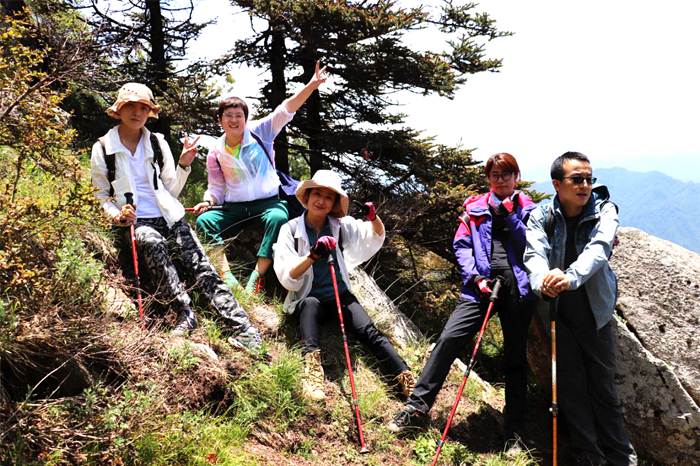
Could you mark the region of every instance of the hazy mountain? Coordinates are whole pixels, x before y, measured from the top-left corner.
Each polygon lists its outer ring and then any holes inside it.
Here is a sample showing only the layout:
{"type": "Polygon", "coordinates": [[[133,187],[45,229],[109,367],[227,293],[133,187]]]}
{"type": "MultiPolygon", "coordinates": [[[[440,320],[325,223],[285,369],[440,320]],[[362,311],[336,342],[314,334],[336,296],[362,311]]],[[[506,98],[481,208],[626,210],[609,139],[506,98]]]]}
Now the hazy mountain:
{"type": "MultiPolygon", "coordinates": [[[[700,154],[678,154],[662,157],[641,156],[629,157],[621,157],[600,159],[588,154],[595,170],[606,168],[613,168],[622,166],[629,167],[634,167],[635,171],[642,172],[658,171],[672,178],[685,182],[692,181],[700,184],[700,154]]],[[[546,164],[533,167],[523,167],[523,180],[549,181],[550,177],[550,168],[552,159],[546,164]]]]}
{"type": "MultiPolygon", "coordinates": [[[[697,214],[700,208],[700,184],[692,182],[684,182],[657,171],[643,173],[616,167],[614,168],[595,168],[594,173],[600,183],[605,184],[610,189],[611,199],[619,206],[620,226],[630,226],[675,243],[700,254],[700,221],[697,214]]],[[[536,183],[533,188],[543,192],[555,194],[551,181],[536,183]]]]}

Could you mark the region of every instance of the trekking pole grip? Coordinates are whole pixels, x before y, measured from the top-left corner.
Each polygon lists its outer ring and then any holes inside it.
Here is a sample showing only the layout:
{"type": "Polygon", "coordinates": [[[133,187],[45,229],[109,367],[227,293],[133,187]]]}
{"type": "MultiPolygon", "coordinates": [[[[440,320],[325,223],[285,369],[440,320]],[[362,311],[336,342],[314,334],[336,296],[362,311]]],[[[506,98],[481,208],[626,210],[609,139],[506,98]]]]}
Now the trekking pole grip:
{"type": "Polygon", "coordinates": [[[126,203],[129,205],[133,206],[133,194],[130,192],[126,192],[124,195],[126,199],[126,203]]]}
{"type": "Polygon", "coordinates": [[[503,279],[504,278],[500,276],[496,276],[495,283],[490,297],[490,301],[494,301],[498,299],[498,294],[500,291],[502,285],[503,279]]]}
{"type": "Polygon", "coordinates": [[[327,262],[329,266],[333,266],[335,263],[335,261],[333,256],[330,252],[328,256],[327,262]]]}

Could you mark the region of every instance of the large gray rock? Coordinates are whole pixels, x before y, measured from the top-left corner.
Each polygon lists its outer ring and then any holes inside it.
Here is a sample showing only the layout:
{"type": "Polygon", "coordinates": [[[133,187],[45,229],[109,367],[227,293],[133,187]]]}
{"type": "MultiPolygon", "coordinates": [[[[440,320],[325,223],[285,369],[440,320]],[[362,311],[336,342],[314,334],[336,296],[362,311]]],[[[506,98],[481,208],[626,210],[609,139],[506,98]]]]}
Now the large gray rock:
{"type": "Polygon", "coordinates": [[[640,230],[632,228],[620,228],[620,245],[615,248],[611,264],[619,279],[618,311],[630,329],[649,352],[669,365],[696,404],[700,404],[700,359],[697,354],[700,348],[700,255],[669,242],[647,234],[640,230]]]}
{"type": "MultiPolygon", "coordinates": [[[[627,431],[640,457],[660,464],[677,465],[700,465],[700,410],[698,406],[700,391],[700,363],[697,352],[700,347],[699,323],[700,315],[700,256],[670,242],[654,237],[635,228],[619,228],[620,245],[614,249],[611,264],[619,279],[619,297],[613,324],[617,337],[617,388],[624,411],[627,431]]],[[[543,386],[550,387],[549,323],[534,317],[528,348],[528,358],[535,374],[543,386]]]]}

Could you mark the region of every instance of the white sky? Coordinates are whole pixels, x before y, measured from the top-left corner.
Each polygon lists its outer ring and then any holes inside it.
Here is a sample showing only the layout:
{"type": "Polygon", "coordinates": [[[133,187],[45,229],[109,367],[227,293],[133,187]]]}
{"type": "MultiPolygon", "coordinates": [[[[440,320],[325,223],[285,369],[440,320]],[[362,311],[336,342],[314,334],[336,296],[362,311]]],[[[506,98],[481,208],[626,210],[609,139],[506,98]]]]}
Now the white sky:
{"type": "MultiPolygon", "coordinates": [[[[487,56],[505,59],[500,72],[475,74],[457,93],[454,100],[432,96],[425,97],[403,92],[395,97],[403,104],[397,110],[408,114],[407,125],[437,137],[439,143],[475,148],[475,158],[482,160],[497,152],[509,152],[516,156],[527,180],[528,167],[548,166],[555,157],[570,149],[586,153],[594,162],[642,156],[667,156],[679,153],[700,153],[699,123],[700,115],[700,2],[676,0],[662,2],[619,0],[577,2],[557,0],[482,0],[475,11],[488,12],[500,29],[515,32],[514,36],[494,40],[487,47],[487,56]]],[[[205,0],[196,12],[204,16],[218,15],[218,24],[209,28],[193,48],[193,53],[213,57],[232,47],[234,39],[249,32],[249,18],[243,14],[232,15],[234,9],[226,0],[205,0]]],[[[263,76],[254,70],[234,70],[234,93],[246,97],[259,95],[263,76]]],[[[414,47],[441,48],[442,44],[433,31],[420,31],[408,37],[414,47]]],[[[404,0],[403,5],[417,3],[404,0]]]]}

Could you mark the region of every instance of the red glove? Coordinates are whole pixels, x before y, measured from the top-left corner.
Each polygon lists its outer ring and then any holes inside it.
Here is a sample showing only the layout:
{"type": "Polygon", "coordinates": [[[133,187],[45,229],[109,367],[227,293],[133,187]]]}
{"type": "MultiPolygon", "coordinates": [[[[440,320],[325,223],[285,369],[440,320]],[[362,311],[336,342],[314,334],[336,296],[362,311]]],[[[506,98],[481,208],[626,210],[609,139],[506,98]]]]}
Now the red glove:
{"type": "Polygon", "coordinates": [[[376,209],[373,203],[371,202],[366,202],[362,207],[364,216],[367,220],[372,221],[377,218],[376,217],[376,209]]]}
{"type": "Polygon", "coordinates": [[[476,288],[480,298],[483,300],[489,299],[492,293],[492,289],[490,287],[490,280],[484,277],[482,277],[477,279],[476,284],[476,288]]]}
{"type": "Polygon", "coordinates": [[[317,241],[315,245],[311,248],[310,255],[311,259],[315,260],[322,256],[329,254],[332,251],[336,249],[337,243],[336,239],[331,236],[321,236],[317,241]]]}
{"type": "Polygon", "coordinates": [[[509,198],[507,198],[502,201],[502,205],[505,210],[506,210],[508,214],[513,212],[515,207],[513,201],[509,198]]]}

